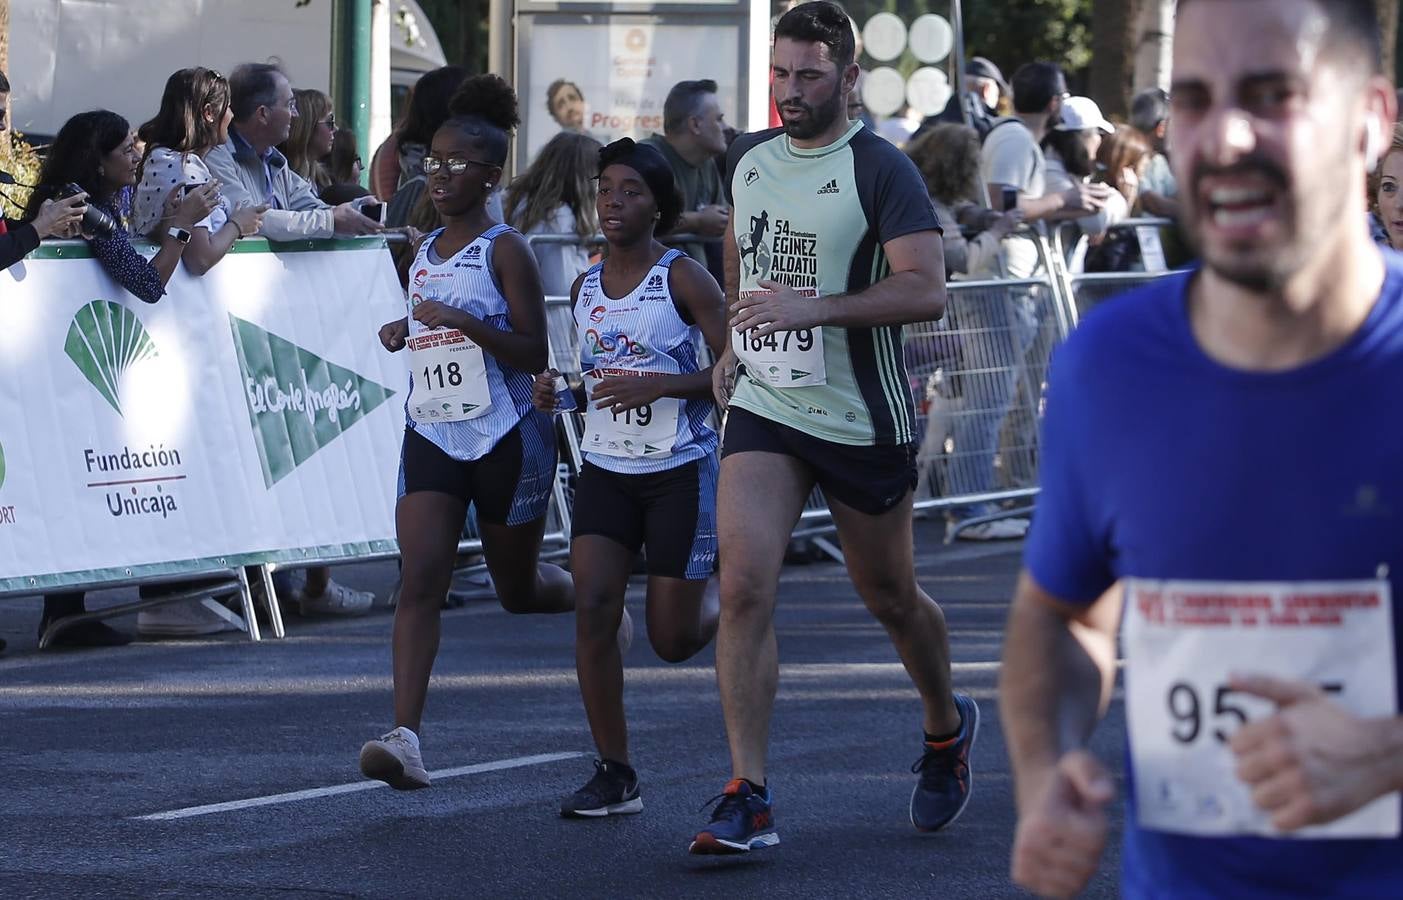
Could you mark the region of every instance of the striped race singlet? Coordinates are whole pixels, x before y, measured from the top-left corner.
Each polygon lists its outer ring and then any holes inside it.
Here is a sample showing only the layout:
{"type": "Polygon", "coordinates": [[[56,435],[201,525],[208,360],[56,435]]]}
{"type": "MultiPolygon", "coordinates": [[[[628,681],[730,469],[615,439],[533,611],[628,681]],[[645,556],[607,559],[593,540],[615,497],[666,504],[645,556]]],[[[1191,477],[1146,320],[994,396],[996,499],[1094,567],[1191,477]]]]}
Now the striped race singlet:
{"type": "MultiPolygon", "coordinates": [[[[407,425],[455,459],[470,461],[483,457],[531,411],[533,376],[505,364],[484,353],[472,384],[458,386],[472,394],[475,401],[474,417],[455,421],[417,421],[410,409],[422,406],[427,392],[462,377],[456,367],[446,375],[443,366],[422,358],[423,354],[411,353],[410,391],[406,403],[407,425]],[[487,389],[483,391],[480,379],[485,379],[487,389]]],[[[495,239],[514,230],[502,223],[489,229],[450,258],[442,260],[432,247],[443,228],[430,233],[422,242],[411,270],[407,345],[411,349],[461,337],[452,329],[430,329],[413,319],[413,308],[422,301],[433,300],[464,310],[499,331],[512,331],[508,306],[492,268],[492,250],[495,239]]]]}
{"type": "MultiPolygon", "coordinates": [[[[580,340],[581,369],[589,386],[591,371],[604,376],[649,373],[664,375],[689,374],[700,371],[697,347],[699,328],[684,321],[678,311],[670,290],[670,270],[674,261],[686,255],[674,248],[663,255],[633,291],[618,299],[607,296],[602,285],[603,262],[587,271],[574,306],[574,317],[580,340]]],[[[675,415],[676,427],[663,434],[651,433],[646,446],[609,447],[605,444],[627,444],[628,431],[611,427],[609,410],[588,413],[583,455],[587,461],[603,469],[624,474],[643,474],[664,471],[705,457],[717,449],[718,435],[707,423],[715,405],[708,400],[663,398],[651,406],[612,417],[626,426],[642,414],[647,422],[670,423],[675,415]],[[602,431],[614,440],[590,441],[602,431]]]]}

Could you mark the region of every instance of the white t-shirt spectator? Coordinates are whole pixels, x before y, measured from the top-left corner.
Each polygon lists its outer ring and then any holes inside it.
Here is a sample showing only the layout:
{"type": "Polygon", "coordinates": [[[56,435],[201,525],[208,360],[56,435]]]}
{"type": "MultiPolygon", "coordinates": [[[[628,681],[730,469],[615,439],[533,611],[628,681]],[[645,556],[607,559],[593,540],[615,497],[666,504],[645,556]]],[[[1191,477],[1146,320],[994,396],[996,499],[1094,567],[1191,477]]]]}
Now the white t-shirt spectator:
{"type": "MultiPolygon", "coordinates": [[[[132,235],[140,237],[150,237],[159,224],[166,199],[172,189],[180,184],[201,185],[211,180],[212,176],[203,159],[194,153],[176,151],[158,146],[152,150],[143,165],[141,178],[134,195],[129,225],[132,235]]],[[[195,225],[212,233],[218,231],[228,219],[228,201],[221,197],[220,204],[203,220],[195,225]]]]}
{"type": "MultiPolygon", "coordinates": [[[[1047,193],[1046,179],[1047,165],[1044,155],[1033,135],[1016,116],[998,119],[986,137],[981,150],[981,173],[986,185],[1000,184],[1017,189],[1022,196],[1039,199],[1047,193]]],[[[1025,278],[1032,276],[1039,262],[1035,242],[1025,237],[1012,235],[1003,241],[1006,268],[1010,277],[1025,278]]],[[[1040,221],[1034,226],[1042,230],[1040,221]]]]}
{"type": "MultiPolygon", "coordinates": [[[[590,266],[588,250],[579,244],[558,244],[532,243],[532,248],[540,270],[544,292],[547,297],[568,296],[575,279],[590,266]]],[[[562,203],[555,208],[548,219],[532,227],[526,235],[564,235],[577,236],[575,217],[568,204],[562,203]]],[[[519,219],[522,211],[518,208],[512,218],[519,219]]]]}

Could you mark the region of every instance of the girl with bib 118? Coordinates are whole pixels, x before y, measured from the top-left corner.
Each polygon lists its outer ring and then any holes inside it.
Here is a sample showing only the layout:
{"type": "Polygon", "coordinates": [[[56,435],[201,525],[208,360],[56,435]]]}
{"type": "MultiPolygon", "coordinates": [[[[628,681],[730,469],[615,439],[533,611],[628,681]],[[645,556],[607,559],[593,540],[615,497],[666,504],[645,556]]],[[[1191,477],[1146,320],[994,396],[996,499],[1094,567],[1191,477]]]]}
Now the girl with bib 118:
{"type": "Polygon", "coordinates": [[[440,635],[440,616],[468,506],[475,506],[486,562],[502,607],[514,613],[570,611],[574,605],[573,585],[564,570],[537,561],[556,472],[556,441],[551,417],[532,408],[532,374],[548,365],[545,307],[539,274],[529,245],[517,231],[493,220],[484,207],[506,159],[509,131],[519,122],[514,91],[495,74],[468,79],[450,104],[451,118],[436,132],[422,165],[433,205],[446,224],[423,238],[409,276],[409,317],[383,325],[379,338],[390,352],[407,347],[411,374],[396,514],[397,535],[402,557],[402,589],[395,615],[393,645],[395,729],[361,748],[361,772],[401,790],[429,786],[417,735],[440,635]]]}
{"type": "MultiPolygon", "coordinates": [[[[623,601],[636,554],[645,547],[647,572],[646,619],[649,641],[660,657],[672,663],[689,659],[709,643],[717,628],[718,602],[709,580],[716,563],[715,497],[718,465],[709,369],[700,367],[696,340],[700,332],[715,353],[726,345],[723,293],[706,269],[679,251],[666,249],[653,235],[671,229],[682,207],[669,165],[658,151],[624,138],[600,151],[597,212],[608,246],[606,260],[585,272],[573,283],[572,299],[585,383],[562,401],[585,408],[584,464],[577,484],[572,519],[571,567],[577,595],[576,668],[587,716],[600,757],[592,780],[562,803],[562,816],[593,817],[642,811],[637,776],[630,763],[623,703],[622,655],[614,636],[626,614],[623,601]]],[[[535,401],[540,410],[556,409],[555,370],[536,376],[535,401]]]]}

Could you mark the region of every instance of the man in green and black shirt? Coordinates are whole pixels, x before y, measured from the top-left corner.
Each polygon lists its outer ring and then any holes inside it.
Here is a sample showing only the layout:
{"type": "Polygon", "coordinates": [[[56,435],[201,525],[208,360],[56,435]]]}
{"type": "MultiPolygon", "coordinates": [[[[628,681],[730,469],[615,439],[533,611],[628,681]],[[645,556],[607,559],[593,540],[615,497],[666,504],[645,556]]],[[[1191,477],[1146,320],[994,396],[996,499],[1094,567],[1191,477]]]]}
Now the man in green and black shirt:
{"type": "Polygon", "coordinates": [[[776,25],[771,74],[774,99],[785,126],[738,139],[729,152],[726,187],[732,207],[731,232],[726,241],[726,283],[732,329],[728,348],[713,370],[717,399],[727,409],[718,497],[722,611],[717,643],[718,678],[732,758],[732,776],[710,821],[690,845],[693,853],[741,852],[778,843],[765,768],[767,742],[778,671],[773,616],[778,580],[789,536],[814,485],[823,488],[857,593],[888,631],[924,702],[924,746],[910,808],[911,822],[922,831],[936,831],[957,817],[969,795],[968,754],[978,725],[978,708],[970,697],[952,694],[947,633],[939,607],[917,586],[913,566],[914,410],[901,347],[902,324],[939,319],[945,304],[943,253],[935,213],[918,170],[894,147],[846,116],[846,99],[857,77],[852,28],[841,6],[819,0],[792,8],[776,25]]]}

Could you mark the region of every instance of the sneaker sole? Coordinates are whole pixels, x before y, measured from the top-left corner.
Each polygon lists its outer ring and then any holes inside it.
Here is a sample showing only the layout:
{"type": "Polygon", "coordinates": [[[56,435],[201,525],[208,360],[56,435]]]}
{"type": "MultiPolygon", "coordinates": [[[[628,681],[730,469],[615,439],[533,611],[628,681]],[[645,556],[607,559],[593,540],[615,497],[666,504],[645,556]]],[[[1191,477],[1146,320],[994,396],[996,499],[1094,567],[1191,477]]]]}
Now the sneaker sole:
{"type": "Polygon", "coordinates": [[[422,769],[407,769],[400,759],[374,743],[370,742],[363,746],[359,761],[362,774],[371,779],[381,781],[398,790],[411,790],[429,787],[431,783],[426,772],[422,769]]]}
{"type": "Polygon", "coordinates": [[[593,809],[562,810],[560,815],[564,818],[599,818],[611,815],[629,815],[641,813],[643,809],[643,803],[640,796],[630,800],[593,809]]]}
{"type": "Polygon", "coordinates": [[[696,855],[734,855],[777,845],[781,842],[776,831],[753,836],[747,844],[720,839],[708,832],[701,832],[689,846],[689,853],[696,855]]]}
{"type": "Polygon", "coordinates": [[[912,825],[921,835],[934,835],[953,824],[960,816],[967,807],[973,792],[974,782],[972,760],[974,747],[977,741],[980,719],[980,713],[978,705],[971,699],[971,707],[974,712],[974,725],[969,748],[969,758],[966,763],[970,786],[961,805],[950,819],[940,825],[933,828],[925,828],[917,824],[914,817],[914,806],[916,793],[919,788],[913,789],[908,815],[912,825]]]}

